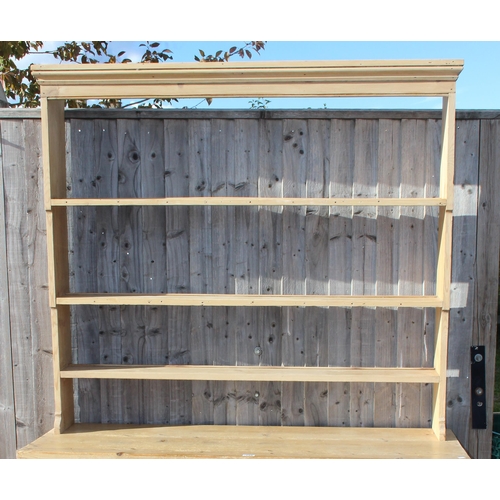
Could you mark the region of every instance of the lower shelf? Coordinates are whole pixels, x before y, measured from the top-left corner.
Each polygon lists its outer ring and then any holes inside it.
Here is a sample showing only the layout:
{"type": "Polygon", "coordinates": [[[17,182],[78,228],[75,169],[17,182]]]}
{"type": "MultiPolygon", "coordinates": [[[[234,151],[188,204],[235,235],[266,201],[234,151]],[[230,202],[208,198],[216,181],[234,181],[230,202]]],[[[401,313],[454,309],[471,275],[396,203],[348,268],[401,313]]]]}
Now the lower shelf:
{"type": "Polygon", "coordinates": [[[98,424],[75,424],[63,434],[56,435],[51,431],[17,452],[19,458],[210,458],[320,458],[353,459],[438,458],[447,459],[470,458],[450,430],[445,441],[438,441],[431,429],[299,427],[197,425],[185,426],[149,426],[98,424]]]}

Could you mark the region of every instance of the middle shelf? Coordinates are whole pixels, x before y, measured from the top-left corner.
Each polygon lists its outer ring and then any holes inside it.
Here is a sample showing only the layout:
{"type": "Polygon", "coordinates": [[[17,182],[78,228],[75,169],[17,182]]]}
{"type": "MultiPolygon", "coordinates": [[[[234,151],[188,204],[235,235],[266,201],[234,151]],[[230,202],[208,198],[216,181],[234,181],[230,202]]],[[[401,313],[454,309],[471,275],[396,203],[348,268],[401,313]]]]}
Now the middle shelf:
{"type": "Polygon", "coordinates": [[[71,293],[58,296],[55,304],[62,305],[164,305],[189,306],[294,306],[339,307],[402,307],[423,308],[430,307],[439,308],[443,306],[443,300],[437,296],[431,295],[379,295],[375,296],[361,295],[270,295],[248,294],[196,294],[174,293],[160,294],[126,293],[111,294],[103,293],[71,293]]]}

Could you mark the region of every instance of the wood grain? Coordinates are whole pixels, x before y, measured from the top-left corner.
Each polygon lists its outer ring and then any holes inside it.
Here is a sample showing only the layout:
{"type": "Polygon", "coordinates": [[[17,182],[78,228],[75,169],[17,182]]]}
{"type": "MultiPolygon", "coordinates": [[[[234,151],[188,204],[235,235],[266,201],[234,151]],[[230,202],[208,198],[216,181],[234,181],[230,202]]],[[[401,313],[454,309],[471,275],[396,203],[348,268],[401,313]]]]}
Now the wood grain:
{"type": "MultiPolygon", "coordinates": [[[[500,123],[498,119],[487,122],[481,122],[480,137],[479,187],[477,222],[477,240],[485,243],[477,248],[476,260],[477,270],[477,282],[482,285],[477,289],[477,298],[474,306],[473,345],[486,345],[486,352],[490,354],[486,360],[486,389],[489,395],[487,409],[488,427],[491,428],[493,399],[491,396],[494,384],[496,341],[496,323],[498,303],[497,299],[498,283],[498,260],[500,236],[500,225],[499,221],[500,201],[496,195],[498,186],[500,182],[498,168],[487,168],[498,161],[500,153],[500,123]]],[[[471,455],[480,458],[489,458],[491,451],[491,434],[486,430],[470,430],[469,437],[471,455]]]]}
{"type": "Polygon", "coordinates": [[[467,459],[468,455],[450,430],[447,441],[437,443],[430,429],[386,429],[364,428],[340,429],[336,428],[235,426],[174,426],[170,427],[111,425],[76,425],[67,433],[57,437],[49,433],[18,453],[19,458],[71,458],[75,456],[89,458],[280,458],[363,458],[367,459],[424,458],[467,459]]]}
{"type": "Polygon", "coordinates": [[[24,446],[36,438],[34,391],[33,343],[31,330],[29,274],[27,244],[27,219],[26,215],[27,199],[26,181],[24,171],[25,156],[24,151],[25,132],[23,121],[14,120],[2,124],[2,145],[5,216],[5,231],[7,247],[8,285],[11,347],[12,345],[12,368],[16,418],[16,439],[18,448],[24,446]]]}
{"type": "MultiPolygon", "coordinates": [[[[0,352],[0,403],[0,459],[14,458],[16,450],[16,429],[14,399],[14,386],[13,381],[11,327],[10,318],[9,293],[1,293],[0,298],[0,344],[2,348],[0,352]]],[[[3,137],[2,128],[5,122],[0,122],[0,290],[8,290],[8,274],[5,207],[3,166],[4,158],[3,152],[6,147],[3,143],[3,137]]]]}

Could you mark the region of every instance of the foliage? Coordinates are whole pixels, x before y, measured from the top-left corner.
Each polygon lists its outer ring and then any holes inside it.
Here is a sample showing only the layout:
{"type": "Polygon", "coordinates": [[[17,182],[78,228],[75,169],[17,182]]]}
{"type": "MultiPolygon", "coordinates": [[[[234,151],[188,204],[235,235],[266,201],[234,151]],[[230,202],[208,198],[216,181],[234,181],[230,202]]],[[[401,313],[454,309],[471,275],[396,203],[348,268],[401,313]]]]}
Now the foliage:
{"type": "Polygon", "coordinates": [[[256,98],[258,99],[253,99],[248,103],[251,105],[251,109],[267,109],[267,106],[271,101],[267,99],[261,98],[256,98]]]}
{"type": "MultiPolygon", "coordinates": [[[[128,63],[133,61],[125,56],[125,51],[121,51],[116,55],[110,52],[108,41],[73,41],[67,42],[53,50],[43,51],[44,41],[0,41],[0,75],[4,85],[6,96],[11,107],[21,107],[32,108],[40,106],[40,89],[29,68],[18,68],[16,61],[21,61],[27,54],[52,54],[56,60],[63,62],[71,62],[81,64],[110,63],[128,63]]],[[[252,52],[257,53],[264,49],[266,42],[260,41],[247,42],[241,47],[232,46],[228,51],[219,50],[213,55],[205,55],[204,51],[199,48],[199,55],[194,55],[194,60],[200,62],[225,62],[234,56],[252,58],[252,52]]],[[[89,104],[83,100],[72,100],[67,102],[68,107],[73,108],[95,107],[108,108],[133,106],[162,108],[165,102],[178,101],[174,99],[146,99],[136,102],[123,105],[120,99],[104,99],[95,104],[89,104]]],[[[166,48],[161,49],[159,42],[148,42],[139,44],[144,52],[139,62],[152,63],[163,63],[173,60],[172,51],[166,48]]],[[[210,105],[212,99],[206,99],[210,105]]]]}

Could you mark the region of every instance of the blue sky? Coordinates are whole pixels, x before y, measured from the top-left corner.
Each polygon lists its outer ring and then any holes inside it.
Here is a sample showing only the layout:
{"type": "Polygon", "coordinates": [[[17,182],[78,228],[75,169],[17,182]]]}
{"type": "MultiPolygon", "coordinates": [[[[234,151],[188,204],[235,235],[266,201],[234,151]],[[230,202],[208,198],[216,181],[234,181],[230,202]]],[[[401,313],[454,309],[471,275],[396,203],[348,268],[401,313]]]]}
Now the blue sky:
{"type": "MultiPolygon", "coordinates": [[[[265,50],[253,55],[253,59],[266,61],[283,60],[336,60],[411,59],[464,59],[464,68],[457,82],[457,109],[500,109],[500,42],[488,41],[479,42],[469,41],[460,42],[398,41],[268,41],[265,50]]],[[[381,109],[439,109],[442,101],[438,98],[401,98],[289,99],[279,99],[273,98],[268,105],[269,109],[284,108],[311,108],[316,109],[326,107],[333,109],[344,108],[381,109]]],[[[178,41],[162,42],[160,47],[172,50],[175,62],[194,62],[194,56],[200,48],[207,54],[213,54],[218,50],[226,50],[233,45],[242,46],[242,41],[201,41],[178,41]]],[[[112,43],[110,47],[116,53],[124,49],[128,57],[135,61],[139,60],[143,49],[140,45],[141,41],[121,41],[112,43]]],[[[220,99],[213,102],[210,108],[250,108],[249,98],[242,99],[220,99]]],[[[186,106],[191,107],[206,108],[207,104],[198,100],[182,100],[176,107],[186,106]]],[[[54,63],[55,59],[50,56],[37,56],[30,57],[30,62],[47,63],[54,63]]],[[[46,42],[46,49],[55,46],[56,42],[46,42]]],[[[241,60],[236,56],[233,60],[241,60]]]]}

